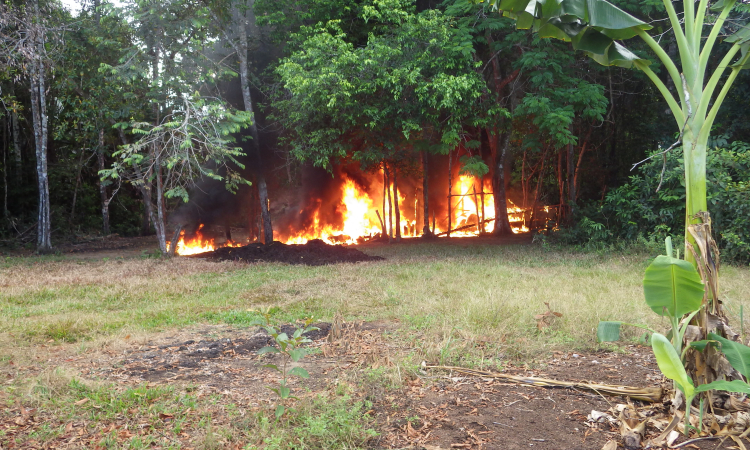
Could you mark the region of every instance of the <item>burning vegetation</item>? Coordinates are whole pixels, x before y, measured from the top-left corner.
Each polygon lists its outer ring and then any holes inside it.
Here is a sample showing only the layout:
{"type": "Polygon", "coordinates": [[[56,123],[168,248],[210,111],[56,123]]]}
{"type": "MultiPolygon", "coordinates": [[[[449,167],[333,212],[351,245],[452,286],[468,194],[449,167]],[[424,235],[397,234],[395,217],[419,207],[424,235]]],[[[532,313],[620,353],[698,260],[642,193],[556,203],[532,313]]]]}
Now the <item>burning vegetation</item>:
{"type": "MultiPolygon", "coordinates": [[[[288,200],[275,210],[274,240],[290,245],[319,240],[330,245],[356,245],[375,239],[390,239],[417,237],[427,234],[437,237],[469,237],[492,233],[495,227],[494,197],[490,180],[464,175],[448,176],[444,187],[439,185],[435,189],[446,187],[450,195],[431,193],[430,216],[425,217],[423,186],[412,179],[398,180],[399,184],[395,186],[395,177],[386,175],[382,166],[376,173],[340,170],[334,177],[321,177],[307,183],[317,187],[324,183],[324,188],[300,188],[297,200],[288,200]]],[[[257,232],[221,226],[200,224],[194,232],[181,232],[176,251],[180,255],[192,255],[216,250],[225,247],[240,247],[253,242],[257,232]]],[[[508,218],[514,233],[528,232],[529,209],[517,206],[508,200],[508,218]]]]}

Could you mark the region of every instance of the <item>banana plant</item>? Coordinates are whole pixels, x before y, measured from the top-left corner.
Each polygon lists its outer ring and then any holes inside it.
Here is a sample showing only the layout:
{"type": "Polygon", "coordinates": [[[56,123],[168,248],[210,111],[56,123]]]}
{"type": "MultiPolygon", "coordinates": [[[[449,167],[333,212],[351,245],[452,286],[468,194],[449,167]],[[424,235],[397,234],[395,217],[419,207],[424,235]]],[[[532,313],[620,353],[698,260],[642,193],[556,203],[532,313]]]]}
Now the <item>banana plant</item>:
{"type": "MultiPolygon", "coordinates": [[[[678,355],[682,354],[682,341],[687,326],[702,306],[704,294],[704,285],[698,272],[691,264],[674,256],[671,238],[667,237],[665,241],[666,255],[659,255],[649,266],[645,272],[643,283],[644,296],[646,304],[656,313],[669,319],[672,327],[672,343],[678,355]],[[687,317],[680,326],[680,320],[686,315],[687,317]]],[[[600,342],[614,341],[619,340],[620,325],[628,325],[643,328],[655,334],[653,330],[641,325],[615,321],[601,321],[598,326],[597,335],[600,342]]]]}
{"type": "MultiPolygon", "coordinates": [[[[604,0],[488,0],[490,4],[502,11],[504,15],[515,19],[518,29],[532,29],[542,37],[566,40],[602,65],[639,68],[654,83],[668,104],[680,133],[680,138],[684,154],[684,162],[687,210],[685,238],[687,243],[695,242],[687,230],[688,224],[697,223],[696,214],[707,210],[706,187],[706,160],[707,144],[711,129],[722,103],[741,70],[750,66],[750,25],[727,20],[737,0],[700,0],[697,6],[695,0],[683,0],[682,14],[678,14],[672,0],[663,0],[679,53],[679,60],[673,61],[668,54],[648,32],[653,27],[604,0]],[[665,83],[649,67],[650,61],[636,55],[618,42],[638,36],[645,42],[664,66],[677,92],[671,92],[665,83]],[[719,50],[716,46],[720,34],[730,34],[722,40],[731,45],[713,72],[709,73],[709,61],[719,50]]],[[[685,257],[694,264],[694,256],[686,248],[685,257]]]]}
{"type": "MultiPolygon", "coordinates": [[[[720,390],[750,395],[750,385],[744,380],[716,380],[710,383],[695,386],[686,371],[678,352],[666,337],[658,333],[654,333],[651,339],[653,351],[659,368],[663,375],[673,381],[678,389],[684,393],[686,400],[686,408],[684,426],[685,435],[689,430],[689,424],[690,408],[693,400],[698,393],[714,390],[720,390]]],[[[702,350],[710,343],[718,343],[731,365],[746,377],[750,374],[750,348],[740,343],[728,340],[713,333],[709,333],[709,340],[691,343],[697,349],[702,350]]]]}

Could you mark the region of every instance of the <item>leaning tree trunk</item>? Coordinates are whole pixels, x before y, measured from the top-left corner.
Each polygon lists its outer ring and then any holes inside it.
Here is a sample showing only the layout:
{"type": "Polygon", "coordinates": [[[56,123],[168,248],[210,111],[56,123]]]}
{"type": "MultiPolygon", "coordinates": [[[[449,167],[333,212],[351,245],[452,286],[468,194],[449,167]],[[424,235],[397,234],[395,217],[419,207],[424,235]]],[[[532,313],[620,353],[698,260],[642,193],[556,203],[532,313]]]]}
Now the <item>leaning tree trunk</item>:
{"type": "MultiPolygon", "coordinates": [[[[51,251],[51,235],[49,189],[47,167],[47,117],[44,80],[45,73],[43,63],[41,59],[44,51],[44,45],[41,36],[35,36],[37,53],[34,57],[31,67],[31,96],[37,167],[37,177],[39,196],[37,232],[37,251],[42,253],[51,251]]],[[[38,2],[34,1],[36,16],[39,17],[38,2]]]]}
{"type": "Polygon", "coordinates": [[[493,235],[498,236],[504,236],[513,234],[508,217],[507,196],[505,186],[505,167],[510,139],[510,132],[503,133],[503,140],[496,129],[487,129],[493,161],[493,170],[492,183],[494,199],[495,219],[495,227],[493,231],[493,235]]]}
{"type": "MultiPolygon", "coordinates": [[[[256,180],[258,184],[258,190],[263,227],[263,243],[269,246],[273,241],[273,231],[271,218],[269,208],[270,205],[264,171],[263,160],[260,151],[259,140],[259,136],[255,119],[249,128],[252,139],[251,148],[251,155],[256,175],[256,180]]],[[[245,111],[254,113],[253,103],[249,86],[248,59],[247,55],[248,51],[248,44],[245,20],[240,20],[239,25],[238,34],[240,42],[236,49],[240,64],[240,79],[245,111]]]]}

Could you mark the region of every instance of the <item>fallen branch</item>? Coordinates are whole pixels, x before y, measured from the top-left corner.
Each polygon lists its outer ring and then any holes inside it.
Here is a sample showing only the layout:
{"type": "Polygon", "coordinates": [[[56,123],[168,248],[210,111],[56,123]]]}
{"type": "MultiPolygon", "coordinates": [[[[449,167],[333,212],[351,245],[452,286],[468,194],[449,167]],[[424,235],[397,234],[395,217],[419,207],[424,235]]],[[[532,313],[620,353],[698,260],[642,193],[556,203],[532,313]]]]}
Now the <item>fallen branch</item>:
{"type": "Polygon", "coordinates": [[[662,395],[662,388],[640,388],[623,386],[561,381],[543,378],[518,376],[493,372],[472,369],[450,366],[423,366],[423,368],[448,370],[474,376],[488,378],[500,378],[517,382],[523,384],[546,387],[565,387],[582,389],[615,396],[624,396],[647,402],[657,402],[661,401],[662,395]]]}
{"type": "MultiPolygon", "coordinates": [[[[477,223],[471,223],[473,224],[466,225],[444,232],[435,235],[438,236],[442,236],[446,235],[450,232],[454,232],[479,226],[478,225],[477,223]]],[[[484,223],[488,223],[495,220],[495,218],[490,218],[492,219],[487,219],[481,222],[482,224],[484,223]]]]}

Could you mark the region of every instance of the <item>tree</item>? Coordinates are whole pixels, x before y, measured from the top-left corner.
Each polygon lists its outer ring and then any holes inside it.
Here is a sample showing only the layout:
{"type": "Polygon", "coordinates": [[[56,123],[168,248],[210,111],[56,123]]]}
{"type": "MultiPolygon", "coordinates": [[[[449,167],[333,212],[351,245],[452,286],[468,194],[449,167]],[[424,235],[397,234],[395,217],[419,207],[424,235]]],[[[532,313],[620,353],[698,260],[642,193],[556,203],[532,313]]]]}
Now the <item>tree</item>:
{"type": "MultiPolygon", "coordinates": [[[[727,20],[737,0],[719,0],[709,9],[709,0],[700,0],[697,9],[694,0],[683,0],[683,19],[680,18],[671,0],[663,0],[679,54],[679,67],[657,41],[646,32],[653,27],[604,0],[587,1],[583,0],[500,0],[498,7],[505,15],[516,19],[517,27],[523,29],[533,28],[542,37],[556,38],[571,42],[575,48],[584,52],[600,64],[627,67],[634,66],[644,72],[656,86],[667,102],[679,130],[683,152],[686,184],[686,199],[685,240],[687,245],[695,242],[688,230],[688,225],[700,222],[697,213],[708,210],[706,198],[706,155],[708,139],[721,105],[740,71],[750,65],[750,27],[746,24],[736,24],[727,20]],[[650,61],[634,54],[617,41],[630,38],[639,36],[661,61],[676,92],[672,92],[664,82],[649,67],[650,61]],[[718,51],[717,40],[723,29],[731,34],[723,41],[731,45],[708,78],[709,64],[718,51]],[[704,41],[704,24],[714,23],[704,41]]],[[[692,254],[686,248],[686,257],[694,262],[692,254]]]]}
{"type": "MultiPolygon", "coordinates": [[[[233,159],[240,151],[227,145],[230,140],[224,133],[239,129],[252,123],[249,114],[234,112],[205,94],[218,91],[216,82],[233,73],[217,65],[206,55],[216,36],[209,24],[211,20],[209,11],[201,1],[185,0],[158,1],[150,0],[132,0],[125,4],[133,32],[134,45],[126,50],[117,66],[102,64],[102,70],[133,92],[125,93],[129,101],[119,115],[123,120],[116,124],[117,128],[134,134],[140,139],[131,143],[123,131],[124,150],[120,155],[120,164],[107,173],[113,176],[127,172],[123,164],[130,164],[131,178],[143,193],[147,214],[156,231],[161,251],[166,254],[167,199],[177,197],[187,199],[188,180],[201,176],[221,177],[233,186],[240,178],[223,163],[237,163],[233,159]],[[135,103],[139,105],[138,117],[133,119],[125,113],[135,103]],[[194,165],[213,161],[216,167],[200,168],[194,165]],[[220,168],[228,171],[224,175],[212,170],[220,168]]],[[[174,224],[179,228],[185,224],[174,224]]]]}
{"type": "MultiPolygon", "coordinates": [[[[451,20],[436,10],[416,14],[410,1],[393,0],[374,4],[371,8],[363,8],[361,20],[378,23],[363,46],[354,46],[337,21],[302,28],[298,36],[300,49],[281,61],[276,70],[286,90],[284,96],[273,103],[288,133],[287,141],[298,158],[326,168],[336,159],[352,158],[366,168],[385,163],[389,169],[401,167],[423,152],[446,153],[463,139],[463,127],[474,119],[474,105],[485,85],[477,73],[470,40],[464,30],[452,27],[451,20]]],[[[397,173],[389,170],[392,179],[397,179],[397,173]]]]}
{"type": "MultiPolygon", "coordinates": [[[[245,111],[254,115],[254,107],[250,87],[250,67],[248,55],[250,48],[250,40],[257,37],[253,31],[255,27],[252,5],[253,0],[213,0],[209,5],[214,24],[220,31],[226,41],[237,55],[241,89],[245,111]]],[[[259,134],[255,120],[249,126],[251,138],[251,157],[256,181],[258,185],[258,194],[263,227],[263,242],[270,245],[273,241],[273,230],[269,208],[269,201],[263,161],[260,150],[259,134]]]]}
{"type": "Polygon", "coordinates": [[[28,5],[16,6],[12,3],[0,3],[0,59],[5,65],[20,67],[21,72],[29,79],[35,148],[38,194],[37,237],[37,251],[42,253],[51,251],[51,226],[47,150],[49,136],[47,102],[47,67],[51,60],[47,49],[58,40],[56,33],[59,29],[52,21],[59,13],[53,4],[40,6],[39,0],[32,0],[28,5]]]}
{"type": "MultiPolygon", "coordinates": [[[[84,166],[92,158],[96,160],[97,171],[105,170],[113,148],[119,140],[116,130],[112,128],[112,122],[120,121],[122,116],[135,118],[132,111],[127,111],[129,103],[124,94],[132,93],[106,71],[99,70],[101,64],[116,64],[123,48],[131,47],[129,26],[115,14],[102,14],[103,5],[96,1],[92,11],[83,10],[78,16],[73,29],[68,33],[66,45],[61,56],[61,62],[56,69],[58,75],[53,81],[56,92],[56,99],[59,106],[56,122],[53,127],[55,140],[64,143],[64,147],[78,153],[84,166]],[[91,158],[84,159],[83,155],[91,153],[91,158]]],[[[103,235],[110,235],[110,204],[118,190],[119,184],[110,193],[108,189],[113,180],[98,180],[98,185],[103,235]]],[[[83,168],[79,166],[73,205],[71,209],[71,222],[75,219],[75,204],[83,168]]]]}
{"type": "MultiPolygon", "coordinates": [[[[175,106],[173,112],[163,117],[161,122],[155,126],[147,122],[129,124],[131,132],[142,137],[131,144],[122,146],[113,156],[118,158],[111,168],[100,172],[103,178],[117,179],[124,176],[137,186],[149,183],[155,178],[157,206],[159,217],[157,224],[163,224],[167,214],[164,204],[166,199],[177,198],[187,202],[189,198],[189,191],[198,179],[206,177],[224,182],[227,189],[234,192],[241,183],[248,183],[228,163],[244,168],[235,158],[243,155],[240,148],[228,146],[232,141],[231,135],[252,124],[252,114],[242,111],[231,112],[220,102],[195,96],[185,97],[180,107],[175,106]]],[[[176,248],[176,242],[172,241],[170,250],[166,244],[166,229],[157,225],[157,238],[163,255],[176,248]]]]}

